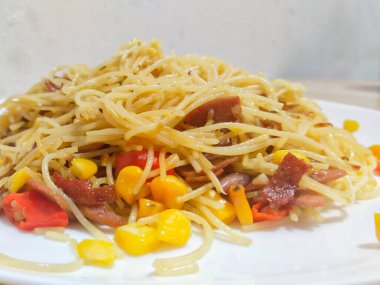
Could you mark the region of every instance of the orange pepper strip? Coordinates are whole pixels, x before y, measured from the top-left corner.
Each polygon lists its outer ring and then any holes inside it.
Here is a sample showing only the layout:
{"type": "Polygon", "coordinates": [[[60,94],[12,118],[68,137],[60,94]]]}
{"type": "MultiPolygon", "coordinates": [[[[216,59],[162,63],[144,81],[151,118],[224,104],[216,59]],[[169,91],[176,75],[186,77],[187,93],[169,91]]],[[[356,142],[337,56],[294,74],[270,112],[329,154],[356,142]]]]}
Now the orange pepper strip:
{"type": "Polygon", "coordinates": [[[373,170],[375,175],[380,176],[380,159],[377,160],[377,165],[375,169],[373,170]]]}
{"type": "Polygon", "coordinates": [[[272,208],[270,212],[259,212],[267,205],[264,203],[257,203],[252,206],[252,212],[253,218],[255,222],[268,221],[273,221],[281,219],[288,215],[289,211],[290,211],[290,207],[285,207],[281,209],[273,209],[272,208]]]}
{"type": "Polygon", "coordinates": [[[380,241],[380,213],[375,213],[374,216],[375,226],[376,236],[378,241],[380,241]]]}
{"type": "Polygon", "coordinates": [[[228,192],[230,200],[233,205],[239,221],[241,225],[249,225],[253,223],[253,218],[251,209],[246,196],[244,186],[240,184],[235,184],[237,185],[233,185],[229,188],[229,192],[228,192]]]}

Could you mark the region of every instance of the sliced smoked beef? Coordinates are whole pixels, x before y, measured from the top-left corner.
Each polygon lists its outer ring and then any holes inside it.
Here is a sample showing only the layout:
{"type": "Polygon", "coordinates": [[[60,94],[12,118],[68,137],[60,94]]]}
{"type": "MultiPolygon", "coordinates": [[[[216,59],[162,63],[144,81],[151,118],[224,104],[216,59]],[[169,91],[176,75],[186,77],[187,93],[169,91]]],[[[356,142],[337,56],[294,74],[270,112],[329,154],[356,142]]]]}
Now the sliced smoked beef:
{"type": "Polygon", "coordinates": [[[295,192],[299,185],[299,182],[304,174],[308,171],[310,166],[289,152],[283,159],[277,170],[275,171],[273,175],[269,180],[268,184],[263,188],[262,193],[265,198],[269,201],[272,207],[280,207],[286,205],[294,199],[295,192]]]}

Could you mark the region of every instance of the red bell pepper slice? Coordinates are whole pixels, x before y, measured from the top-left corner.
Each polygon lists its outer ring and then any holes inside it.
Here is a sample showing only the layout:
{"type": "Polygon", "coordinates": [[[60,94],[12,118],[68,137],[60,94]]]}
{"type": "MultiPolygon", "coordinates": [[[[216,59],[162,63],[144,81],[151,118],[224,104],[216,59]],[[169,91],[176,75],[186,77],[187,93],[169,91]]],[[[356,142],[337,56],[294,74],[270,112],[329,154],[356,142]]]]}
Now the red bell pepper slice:
{"type": "Polygon", "coordinates": [[[288,215],[291,209],[291,206],[285,206],[278,209],[276,208],[267,207],[267,203],[257,203],[252,206],[252,210],[253,220],[254,222],[269,221],[273,221],[281,219],[288,215]]]}
{"type": "Polygon", "coordinates": [[[375,175],[380,176],[380,160],[377,160],[377,165],[375,169],[373,170],[375,175]]]}
{"type": "MultiPolygon", "coordinates": [[[[136,166],[141,167],[139,168],[144,169],[147,161],[148,154],[148,150],[144,149],[140,151],[134,150],[132,150],[127,152],[123,152],[116,156],[115,160],[116,176],[124,167],[133,165],[136,166]]],[[[159,168],[159,152],[155,151],[154,153],[154,157],[152,165],[152,170],[159,168]]],[[[173,175],[175,170],[171,169],[167,171],[168,174],[173,175]]]]}
{"type": "Polygon", "coordinates": [[[29,191],[31,192],[16,193],[7,195],[4,199],[3,204],[4,211],[11,222],[18,228],[25,231],[30,231],[40,227],[67,227],[69,221],[68,216],[64,210],[63,210],[56,204],[35,191],[29,191]]]}

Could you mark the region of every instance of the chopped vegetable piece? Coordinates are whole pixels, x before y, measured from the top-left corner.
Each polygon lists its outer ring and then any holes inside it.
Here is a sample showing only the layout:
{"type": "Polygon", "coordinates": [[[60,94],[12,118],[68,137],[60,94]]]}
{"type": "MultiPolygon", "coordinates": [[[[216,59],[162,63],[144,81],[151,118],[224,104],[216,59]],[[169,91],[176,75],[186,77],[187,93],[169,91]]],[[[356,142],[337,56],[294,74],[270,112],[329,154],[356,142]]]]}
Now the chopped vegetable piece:
{"type": "Polygon", "coordinates": [[[68,213],[70,218],[71,211],[70,206],[63,197],[59,196],[52,192],[44,182],[34,179],[29,179],[25,185],[23,190],[28,191],[35,191],[39,193],[43,196],[47,198],[51,201],[55,203],[67,213],[68,213]]]}
{"type": "Polygon", "coordinates": [[[302,160],[306,163],[310,164],[310,160],[299,152],[295,150],[276,150],[273,155],[273,159],[272,159],[275,164],[280,164],[285,156],[289,153],[291,153],[296,157],[301,160],[302,160]]]}
{"type": "Polygon", "coordinates": [[[86,239],[82,241],[77,245],[77,250],[78,254],[85,262],[87,264],[98,266],[102,266],[107,267],[112,265],[117,257],[116,251],[113,243],[101,240],[86,239]]]}
{"type": "Polygon", "coordinates": [[[138,200],[139,204],[137,217],[139,218],[144,217],[150,216],[158,213],[161,212],[167,208],[161,203],[148,199],[143,198],[138,200]]]}
{"type": "Polygon", "coordinates": [[[94,175],[98,170],[96,163],[88,159],[84,158],[75,158],[71,161],[71,165],[70,170],[72,174],[81,179],[87,179],[94,175]]]}
{"type": "Polygon", "coordinates": [[[58,205],[36,192],[32,191],[29,192],[10,194],[5,197],[3,201],[3,207],[6,214],[10,221],[20,229],[26,231],[30,231],[42,227],[66,227],[68,224],[68,216],[58,205]]]}
{"type": "Polygon", "coordinates": [[[356,132],[359,128],[359,124],[356,120],[346,119],[343,124],[343,128],[348,131],[351,132],[356,132]]]}
{"type": "Polygon", "coordinates": [[[234,220],[236,216],[236,213],[234,207],[231,203],[227,201],[219,195],[214,191],[210,190],[203,195],[206,196],[206,197],[222,204],[223,204],[223,207],[219,209],[213,208],[214,207],[209,207],[210,211],[219,219],[226,224],[231,224],[234,220]]]}
{"type": "Polygon", "coordinates": [[[9,190],[11,193],[15,193],[22,188],[31,177],[31,176],[28,171],[24,168],[22,168],[18,170],[10,177],[10,181],[9,190]]]}
{"type": "Polygon", "coordinates": [[[253,218],[251,209],[246,196],[244,186],[240,184],[237,184],[230,187],[228,192],[230,201],[234,207],[236,214],[241,225],[249,225],[253,223],[253,218]]]}
{"type": "Polygon", "coordinates": [[[378,161],[380,158],[380,145],[376,144],[369,147],[369,148],[374,156],[375,156],[378,161]]]}
{"type": "Polygon", "coordinates": [[[176,209],[169,209],[162,212],[158,215],[157,222],[157,236],[159,240],[168,243],[179,246],[186,244],[191,235],[191,222],[189,218],[180,210],[176,209]]]}
{"type": "Polygon", "coordinates": [[[270,207],[271,206],[267,206],[267,203],[258,203],[252,206],[252,213],[254,222],[268,221],[272,221],[281,219],[288,215],[289,211],[290,212],[291,208],[290,206],[286,206],[279,209],[270,207]]]}
{"type": "MultiPolygon", "coordinates": [[[[148,154],[148,150],[144,149],[140,151],[133,150],[127,152],[123,152],[116,156],[115,161],[116,174],[118,174],[124,167],[129,166],[137,166],[141,168],[142,169],[144,169],[146,165],[148,154]]],[[[151,169],[153,170],[159,168],[159,152],[155,151],[152,165],[151,169]]],[[[168,174],[174,174],[174,170],[172,169],[167,171],[168,174]]]]}
{"type": "Polygon", "coordinates": [[[115,184],[115,190],[127,203],[131,205],[136,200],[144,197],[149,194],[149,188],[145,183],[136,195],[133,194],[134,189],[143,172],[141,168],[137,166],[127,166],[122,169],[118,175],[115,184]]]}
{"type": "Polygon", "coordinates": [[[135,224],[126,225],[116,228],[115,235],[114,239],[119,246],[129,254],[134,255],[140,255],[149,253],[154,251],[159,246],[160,242],[157,238],[157,232],[155,228],[148,226],[139,226],[135,224]]]}
{"type": "Polygon", "coordinates": [[[161,178],[161,176],[154,178],[150,184],[150,188],[152,192],[153,198],[156,201],[163,203],[166,207],[178,209],[182,208],[183,203],[177,202],[177,198],[187,193],[188,191],[186,184],[181,180],[175,176],[171,175],[167,175],[165,179],[161,178]]]}
{"type": "Polygon", "coordinates": [[[379,176],[380,176],[380,160],[377,160],[377,164],[375,170],[374,168],[374,173],[379,176]]]}
{"type": "Polygon", "coordinates": [[[380,241],[380,213],[375,213],[374,216],[375,225],[376,235],[377,240],[380,241]]]}

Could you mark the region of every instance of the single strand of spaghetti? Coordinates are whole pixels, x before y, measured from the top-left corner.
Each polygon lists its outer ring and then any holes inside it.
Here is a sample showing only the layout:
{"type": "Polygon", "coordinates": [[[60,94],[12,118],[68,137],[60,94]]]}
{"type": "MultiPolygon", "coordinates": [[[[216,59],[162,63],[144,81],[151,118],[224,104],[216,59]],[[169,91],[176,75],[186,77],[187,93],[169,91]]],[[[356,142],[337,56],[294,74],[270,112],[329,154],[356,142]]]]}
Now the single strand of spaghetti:
{"type": "Polygon", "coordinates": [[[341,197],[341,193],[330,187],[320,183],[305,175],[304,175],[301,180],[299,186],[300,184],[300,187],[308,188],[317,192],[335,201],[344,205],[347,204],[345,200],[341,197]]]}
{"type": "Polygon", "coordinates": [[[118,148],[116,147],[107,147],[109,148],[105,148],[98,150],[87,152],[78,153],[74,154],[74,157],[81,157],[88,158],[100,156],[105,153],[114,153],[118,151],[118,148]]]}
{"type": "Polygon", "coordinates": [[[200,160],[200,164],[202,168],[202,169],[207,176],[213,184],[218,193],[226,194],[222,187],[220,182],[219,180],[213,171],[207,167],[206,163],[201,158],[200,160]]]}
{"type": "Polygon", "coordinates": [[[155,214],[150,216],[144,217],[137,219],[136,224],[145,225],[155,223],[159,214],[155,214]]]}
{"type": "Polygon", "coordinates": [[[36,142],[37,148],[42,155],[44,156],[48,154],[48,153],[45,148],[42,144],[41,139],[41,132],[38,130],[36,133],[36,142]]]}
{"type": "Polygon", "coordinates": [[[154,149],[153,145],[150,145],[148,148],[147,158],[144,170],[136,184],[132,192],[135,196],[136,195],[146,181],[147,178],[152,168],[154,157],[154,149]]]}
{"type": "Polygon", "coordinates": [[[204,233],[204,241],[202,245],[197,249],[191,253],[176,257],[168,258],[161,258],[154,260],[153,264],[156,269],[160,269],[158,273],[165,268],[173,268],[180,267],[184,265],[192,264],[206,254],[210,247],[212,243],[213,237],[213,232],[209,224],[200,216],[190,212],[182,211],[190,219],[203,227],[204,233]]]}
{"type": "Polygon", "coordinates": [[[151,123],[151,124],[139,126],[132,129],[124,133],[124,140],[127,141],[133,137],[134,136],[138,136],[139,134],[149,132],[147,133],[154,131],[160,125],[157,123],[151,123]]]}
{"type": "Polygon", "coordinates": [[[199,173],[202,169],[201,165],[199,163],[193,156],[189,150],[183,147],[180,147],[179,150],[179,152],[183,154],[188,162],[189,162],[197,173],[199,173]]]}
{"type": "Polygon", "coordinates": [[[237,243],[245,246],[249,246],[253,243],[251,239],[239,234],[233,230],[216,217],[207,207],[203,205],[198,202],[192,201],[199,210],[205,215],[212,225],[216,227],[226,233],[232,240],[233,241],[237,243]]]}
{"type": "Polygon", "coordinates": [[[202,161],[202,162],[206,168],[211,169],[215,166],[205,157],[203,153],[193,151],[193,157],[195,153],[196,153],[198,157],[195,157],[199,160],[202,161]]]}
{"type": "Polygon", "coordinates": [[[108,182],[107,177],[100,177],[102,178],[98,178],[95,180],[96,181],[92,183],[92,187],[94,188],[98,188],[99,187],[103,184],[108,184],[108,182]]]}
{"type": "Polygon", "coordinates": [[[215,209],[222,209],[224,206],[224,204],[220,202],[216,201],[213,200],[203,196],[199,196],[195,198],[194,199],[194,200],[199,202],[204,205],[211,207],[215,209]]]}
{"type": "Polygon", "coordinates": [[[22,168],[32,162],[40,152],[41,151],[37,148],[31,151],[20,160],[19,161],[14,168],[16,170],[22,168]]]}
{"type": "Polygon", "coordinates": [[[166,150],[167,149],[163,148],[160,150],[159,157],[159,164],[160,176],[162,180],[165,180],[166,178],[167,165],[166,164],[166,150]]]}
{"type": "Polygon", "coordinates": [[[176,199],[179,203],[188,201],[200,196],[206,192],[214,188],[214,186],[212,182],[210,182],[188,193],[181,196],[176,199]]]}
{"type": "Polygon", "coordinates": [[[10,267],[27,270],[42,272],[69,272],[77,270],[82,267],[84,263],[82,259],[78,259],[72,262],[60,264],[52,263],[37,262],[27,261],[10,257],[7,255],[0,253],[0,264],[10,267]]]}
{"type": "Polygon", "coordinates": [[[242,109],[244,116],[249,115],[255,117],[257,117],[263,119],[267,119],[281,123],[284,128],[285,129],[291,131],[295,131],[294,124],[291,119],[287,116],[275,114],[258,110],[255,110],[251,108],[242,106],[242,109]]]}
{"type": "Polygon", "coordinates": [[[224,147],[214,147],[206,146],[202,147],[203,152],[227,156],[233,156],[247,154],[254,152],[258,150],[263,149],[271,145],[274,145],[272,144],[278,140],[276,139],[272,139],[265,141],[261,142],[257,142],[263,139],[262,138],[258,139],[254,138],[244,142],[230,146],[224,147]]]}
{"type": "Polygon", "coordinates": [[[252,85],[257,84],[261,86],[264,90],[265,94],[269,94],[273,92],[273,88],[271,82],[270,82],[262,77],[261,76],[253,75],[244,75],[240,76],[236,76],[225,80],[225,83],[228,84],[232,84],[237,81],[241,80],[250,81],[252,85]]]}
{"type": "MultiPolygon", "coordinates": [[[[177,167],[184,166],[189,164],[188,162],[184,160],[179,160],[181,161],[175,162],[172,164],[167,163],[166,169],[169,170],[169,169],[173,169],[177,167]]],[[[160,175],[160,169],[154,169],[156,170],[151,170],[147,178],[152,178],[157,176],[160,175]]]]}
{"type": "Polygon", "coordinates": [[[106,170],[107,180],[108,185],[114,185],[113,168],[114,155],[112,155],[108,161],[106,166],[106,170]]]}
{"type": "Polygon", "coordinates": [[[132,224],[136,223],[137,220],[138,206],[137,202],[134,202],[132,205],[130,213],[128,219],[128,224],[132,224]]]}
{"type": "Polygon", "coordinates": [[[59,150],[57,152],[49,154],[43,158],[43,162],[41,168],[44,180],[45,183],[54,194],[62,198],[68,205],[70,209],[79,222],[81,223],[83,227],[87,229],[95,238],[107,241],[110,239],[101,231],[97,228],[85,218],[79,209],[74,202],[61,191],[53,182],[50,176],[49,169],[49,161],[56,158],[63,157],[70,154],[77,152],[77,149],[74,147],[70,148],[59,150]]]}
{"type": "Polygon", "coordinates": [[[275,228],[286,225],[292,223],[292,222],[289,217],[288,217],[275,221],[270,221],[256,222],[251,225],[244,225],[243,224],[242,229],[244,232],[248,232],[260,230],[264,229],[275,228]]]}

